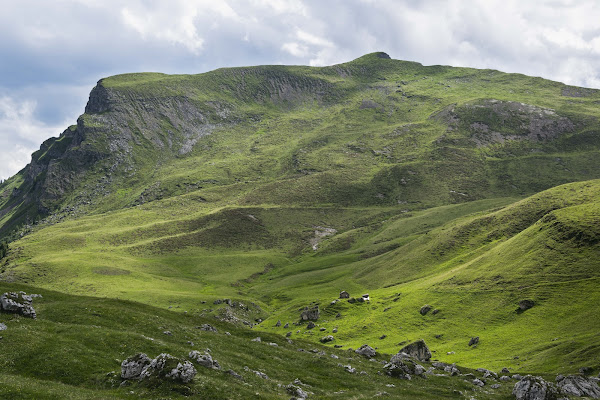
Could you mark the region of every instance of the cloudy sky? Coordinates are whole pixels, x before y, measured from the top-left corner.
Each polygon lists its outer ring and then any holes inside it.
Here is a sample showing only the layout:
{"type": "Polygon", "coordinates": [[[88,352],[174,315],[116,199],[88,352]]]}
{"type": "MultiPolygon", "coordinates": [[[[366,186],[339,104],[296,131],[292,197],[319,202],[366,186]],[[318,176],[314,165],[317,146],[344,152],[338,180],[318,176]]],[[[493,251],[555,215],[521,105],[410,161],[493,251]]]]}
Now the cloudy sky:
{"type": "Polygon", "coordinates": [[[28,163],[31,155],[46,138],[58,135],[82,113],[90,90],[99,78],[120,73],[146,71],[173,73],[199,73],[225,66],[280,64],[330,65],[351,60],[369,52],[384,51],[394,58],[421,62],[426,65],[438,64],[496,69],[543,77],[575,85],[600,88],[600,2],[591,0],[191,0],[2,0],[0,16],[0,180],[11,176],[28,163]]]}

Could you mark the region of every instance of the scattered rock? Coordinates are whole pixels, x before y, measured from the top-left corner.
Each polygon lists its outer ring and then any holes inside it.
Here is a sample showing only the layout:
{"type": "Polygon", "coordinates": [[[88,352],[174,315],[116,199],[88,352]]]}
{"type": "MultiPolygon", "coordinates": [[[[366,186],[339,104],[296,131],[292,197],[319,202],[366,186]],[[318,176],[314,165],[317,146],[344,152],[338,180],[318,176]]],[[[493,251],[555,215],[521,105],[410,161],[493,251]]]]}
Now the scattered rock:
{"type": "Polygon", "coordinates": [[[203,354],[198,351],[194,350],[189,353],[188,357],[198,364],[204,367],[209,368],[220,370],[222,368],[217,361],[213,359],[211,355],[207,351],[203,354]]]}
{"type": "Polygon", "coordinates": [[[124,379],[139,379],[142,371],[145,367],[151,363],[151,359],[147,355],[143,353],[139,353],[126,359],[121,363],[121,377],[124,379]]]}
{"type": "Polygon", "coordinates": [[[494,384],[489,387],[492,389],[497,389],[501,387],[501,385],[499,384],[494,384]]]}
{"type": "Polygon", "coordinates": [[[332,331],[333,333],[337,333],[338,331],[337,327],[336,329],[335,327],[332,331]]]}
{"type": "Polygon", "coordinates": [[[356,371],[357,370],[350,365],[346,365],[344,366],[343,366],[347,372],[351,373],[355,373],[356,371]]]}
{"type": "Polygon", "coordinates": [[[422,306],[420,310],[420,314],[422,315],[426,315],[432,308],[429,304],[422,306]]]}
{"type": "Polygon", "coordinates": [[[315,322],[309,321],[309,323],[307,325],[307,329],[312,329],[316,327],[317,326],[313,323],[315,322]]]}
{"type": "Polygon", "coordinates": [[[339,297],[341,299],[346,299],[350,298],[350,296],[348,292],[346,291],[341,291],[339,297]]]}
{"type": "Polygon", "coordinates": [[[370,301],[370,297],[369,294],[363,294],[361,298],[364,299],[362,300],[368,302],[370,301]]]}
{"type": "Polygon", "coordinates": [[[384,365],[383,370],[390,376],[410,380],[412,375],[418,375],[417,372],[424,374],[425,370],[421,365],[420,368],[416,367],[420,364],[415,363],[406,353],[400,353],[395,355],[391,358],[390,362],[384,365]]]}
{"type": "Polygon", "coordinates": [[[363,344],[359,349],[355,350],[355,353],[359,354],[368,358],[372,358],[376,355],[376,351],[370,346],[366,344],[363,344]]]}
{"type": "Polygon", "coordinates": [[[330,342],[334,340],[334,337],[332,335],[328,335],[320,339],[321,344],[322,343],[326,343],[330,342]]]}
{"type": "Polygon", "coordinates": [[[296,398],[296,399],[303,400],[308,398],[308,393],[306,392],[301,388],[292,384],[290,384],[285,387],[287,392],[296,398]]]}
{"type": "Polygon", "coordinates": [[[189,361],[178,359],[166,353],[162,353],[145,366],[140,375],[141,380],[163,379],[170,380],[181,383],[187,383],[191,381],[197,372],[193,366],[189,361]]]}
{"type": "Polygon", "coordinates": [[[506,368],[502,368],[501,373],[510,373],[510,370],[509,369],[505,367],[506,368]]]}
{"type": "Polygon", "coordinates": [[[36,311],[32,306],[33,298],[43,296],[33,294],[28,296],[25,292],[21,291],[19,292],[7,292],[0,295],[0,311],[18,314],[30,318],[36,319],[36,311]]]}
{"type": "Polygon", "coordinates": [[[386,338],[388,336],[384,334],[378,338],[381,340],[382,340],[386,338]]]}
{"type": "Polygon", "coordinates": [[[469,342],[468,345],[470,346],[477,345],[479,342],[479,338],[478,336],[476,337],[472,337],[469,342]]]}
{"type": "Polygon", "coordinates": [[[168,331],[164,331],[163,334],[170,336],[172,336],[172,332],[167,330],[168,331]]]}
{"type": "Polygon", "coordinates": [[[560,375],[556,378],[559,389],[563,394],[571,396],[588,397],[595,399],[600,399],[600,388],[597,382],[591,379],[589,379],[583,376],[574,375],[564,376],[560,375]]]}
{"type": "Polygon", "coordinates": [[[287,332],[285,336],[287,337],[291,337],[292,333],[290,330],[289,332],[287,332]]]}
{"type": "Polygon", "coordinates": [[[289,323],[287,323],[284,325],[284,329],[289,329],[289,323]]]}
{"type": "Polygon", "coordinates": [[[508,376],[504,375],[500,377],[499,380],[503,382],[507,382],[510,381],[511,378],[508,376]]]}
{"type": "Polygon", "coordinates": [[[7,326],[3,323],[0,323],[0,331],[7,330],[7,326]]]}
{"type": "Polygon", "coordinates": [[[256,337],[256,338],[250,340],[253,342],[261,342],[261,338],[260,337],[256,337]]]}
{"type": "Polygon", "coordinates": [[[309,321],[314,321],[318,319],[320,314],[318,305],[313,306],[309,308],[310,307],[305,307],[303,311],[301,313],[301,320],[304,321],[308,320],[309,321]]]}
{"type": "Polygon", "coordinates": [[[321,332],[327,331],[325,330],[327,329],[323,327],[319,329],[321,332]]]}
{"type": "Polygon", "coordinates": [[[481,380],[477,378],[476,378],[474,379],[473,379],[472,383],[477,386],[482,387],[486,384],[481,380]]]}
{"type": "Polygon", "coordinates": [[[281,322],[279,319],[275,325],[275,327],[281,327],[281,322]]]}
{"type": "Polygon", "coordinates": [[[340,318],[341,317],[341,313],[338,312],[336,315],[336,318],[340,318]]]}
{"type": "Polygon", "coordinates": [[[422,339],[407,345],[400,350],[399,353],[404,353],[420,361],[429,361],[432,356],[431,352],[427,346],[424,340],[422,339]]]}
{"type": "Polygon", "coordinates": [[[200,326],[196,327],[196,328],[204,331],[215,332],[215,333],[218,332],[216,328],[208,324],[203,324],[200,326]]]}
{"type": "Polygon", "coordinates": [[[441,311],[439,309],[435,309],[432,311],[432,315],[435,315],[441,311]]]}
{"type": "Polygon", "coordinates": [[[452,365],[447,365],[444,367],[444,371],[450,373],[451,376],[455,376],[460,375],[461,372],[460,371],[456,366],[455,364],[450,364],[452,365]]]}
{"type": "Polygon", "coordinates": [[[231,369],[229,369],[226,373],[232,376],[237,379],[242,380],[243,380],[243,377],[231,369]]]}
{"type": "Polygon", "coordinates": [[[522,312],[532,308],[535,304],[534,301],[530,300],[521,300],[519,303],[517,311],[520,312],[522,312]]]}
{"type": "Polygon", "coordinates": [[[558,392],[553,385],[547,382],[540,377],[536,377],[528,375],[515,384],[512,393],[516,400],[557,400],[558,396],[558,392]]]}

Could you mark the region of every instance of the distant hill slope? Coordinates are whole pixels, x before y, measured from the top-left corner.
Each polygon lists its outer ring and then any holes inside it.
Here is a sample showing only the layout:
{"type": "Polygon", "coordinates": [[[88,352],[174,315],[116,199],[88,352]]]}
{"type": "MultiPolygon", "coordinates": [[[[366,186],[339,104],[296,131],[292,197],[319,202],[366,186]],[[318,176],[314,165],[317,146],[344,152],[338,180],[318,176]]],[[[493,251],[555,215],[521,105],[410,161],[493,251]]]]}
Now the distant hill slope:
{"type": "Polygon", "coordinates": [[[7,286],[21,284],[78,295],[125,299],[202,318],[214,318],[277,335],[290,334],[292,339],[316,342],[327,333],[336,337],[328,346],[358,347],[366,343],[392,354],[405,344],[423,337],[439,359],[472,367],[505,368],[520,372],[575,372],[581,367],[600,368],[598,340],[600,259],[600,213],[599,92],[526,76],[487,70],[435,66],[392,60],[377,52],[345,64],[321,68],[274,66],[222,69],[199,75],[128,74],[101,80],[92,92],[84,115],[60,137],[47,140],[27,167],[0,186],[0,234],[12,238],[8,255],[0,261],[0,281],[7,286]],[[300,309],[318,303],[321,313],[315,330],[300,321],[300,309]],[[251,314],[235,314],[222,305],[225,298],[253,305],[251,314]],[[370,302],[335,301],[342,289],[357,297],[369,293],[370,302]],[[516,311],[523,299],[534,307],[516,311]],[[467,343],[477,335],[481,340],[475,348],[467,343]],[[432,308],[426,315],[418,312],[427,304],[432,308]]]}
{"type": "Polygon", "coordinates": [[[328,67],[270,66],[221,69],[199,75],[129,74],[102,79],[92,91],[84,114],[58,138],[49,138],[33,156],[30,164],[0,186],[0,236],[44,218],[54,221],[68,216],[115,210],[194,191],[205,199],[215,193],[222,203],[246,205],[268,204],[366,206],[377,205],[422,208],[486,198],[527,195],[563,183],[600,177],[599,156],[599,91],[572,87],[542,79],[490,70],[433,66],[390,59],[383,53],[372,53],[348,63],[328,67]]]}

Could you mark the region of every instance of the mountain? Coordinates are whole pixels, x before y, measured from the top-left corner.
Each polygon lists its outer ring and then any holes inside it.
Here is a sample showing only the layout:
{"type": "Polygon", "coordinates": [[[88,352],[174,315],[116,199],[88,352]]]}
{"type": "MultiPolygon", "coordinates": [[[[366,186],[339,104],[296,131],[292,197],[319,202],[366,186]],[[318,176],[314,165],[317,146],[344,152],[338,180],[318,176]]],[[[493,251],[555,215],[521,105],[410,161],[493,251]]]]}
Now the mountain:
{"type": "MultiPolygon", "coordinates": [[[[521,373],[573,373],[583,367],[600,368],[598,340],[600,257],[600,179],[600,91],[494,70],[430,66],[390,59],[385,53],[375,53],[331,67],[267,66],[221,69],[199,75],[129,74],[101,79],[92,91],[84,114],[57,138],[48,139],[23,170],[0,185],[0,235],[11,240],[7,256],[0,261],[0,286],[45,293],[38,320],[7,331],[5,344],[32,339],[38,328],[43,337],[73,346],[95,325],[110,348],[101,370],[92,367],[102,351],[84,340],[79,353],[81,382],[50,373],[46,378],[57,393],[71,393],[71,386],[85,387],[94,398],[97,377],[110,371],[109,361],[138,352],[181,351],[187,340],[209,342],[233,365],[236,356],[274,375],[269,359],[289,357],[266,345],[244,356],[246,338],[259,335],[281,345],[286,333],[296,343],[328,352],[369,344],[384,354],[394,354],[404,345],[424,338],[438,360],[468,368],[508,369],[521,373]],[[233,337],[194,338],[193,325],[217,320],[233,337]],[[300,319],[301,310],[319,305],[318,329],[308,329],[300,319]],[[157,347],[138,337],[161,335],[173,323],[180,332],[157,347]],[[56,335],[68,327],[76,330],[67,340],[56,335]],[[318,341],[330,333],[335,339],[324,347],[318,341]],[[355,302],[337,298],[342,290],[348,291],[355,302]],[[97,321],[87,314],[101,305],[97,321]],[[150,314],[160,315],[160,323],[147,322],[150,314]],[[130,347],[117,352],[119,339],[130,347]],[[64,319],[52,303],[72,317],[64,319]],[[368,292],[369,302],[357,301],[368,292]]],[[[340,398],[333,391],[346,390],[368,397],[376,395],[375,387],[344,389],[335,375],[319,380],[311,374],[312,389],[322,398],[340,398]]],[[[19,351],[11,347],[9,362],[23,369],[21,376],[45,376],[40,363],[19,358],[19,351]]],[[[460,398],[435,378],[419,396],[460,398]]],[[[298,370],[286,359],[279,384],[286,384],[298,370]]],[[[507,398],[512,387],[505,386],[480,398],[507,398]]],[[[43,357],[53,357],[59,350],[38,345],[32,347],[43,357]]],[[[232,383],[210,374],[202,377],[222,389],[232,383]]],[[[14,377],[0,373],[0,381],[16,392],[14,377]]],[[[264,388],[260,396],[280,396],[275,388],[264,388]]],[[[330,359],[322,361],[318,374],[328,374],[330,359]]],[[[406,386],[404,395],[420,386],[406,386]]],[[[67,377],[75,367],[63,367],[67,377]]]]}

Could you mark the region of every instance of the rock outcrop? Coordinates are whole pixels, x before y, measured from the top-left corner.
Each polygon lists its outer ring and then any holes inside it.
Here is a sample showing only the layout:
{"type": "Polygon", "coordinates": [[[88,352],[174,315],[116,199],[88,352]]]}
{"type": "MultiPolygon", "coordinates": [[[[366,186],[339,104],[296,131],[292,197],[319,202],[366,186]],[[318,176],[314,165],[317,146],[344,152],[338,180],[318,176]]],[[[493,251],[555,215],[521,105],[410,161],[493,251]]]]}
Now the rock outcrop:
{"type": "Polygon", "coordinates": [[[37,315],[35,310],[32,305],[33,298],[37,297],[41,297],[41,295],[32,294],[27,296],[26,292],[20,291],[22,292],[6,292],[0,296],[0,311],[22,315],[22,316],[35,319],[37,315]]]}
{"type": "Polygon", "coordinates": [[[588,397],[594,399],[600,399],[600,388],[597,381],[582,376],[574,375],[565,376],[559,375],[556,380],[559,388],[562,394],[565,395],[581,397],[588,397]]]}
{"type": "Polygon", "coordinates": [[[143,381],[158,382],[162,380],[167,380],[179,383],[188,383],[193,379],[197,372],[192,364],[188,361],[174,357],[167,353],[163,353],[151,360],[145,353],[139,353],[124,360],[121,365],[121,376],[123,379],[130,380],[134,379],[143,381]]]}
{"type": "Polygon", "coordinates": [[[529,375],[524,377],[518,382],[514,386],[512,393],[516,400],[558,400],[558,392],[552,384],[539,377],[529,375]]]}
{"type": "Polygon", "coordinates": [[[196,363],[206,368],[221,370],[221,367],[217,361],[213,359],[209,352],[200,353],[199,351],[194,350],[189,353],[188,357],[196,363]]]}
{"type": "Polygon", "coordinates": [[[403,353],[407,355],[420,361],[428,361],[432,358],[432,354],[425,342],[425,341],[421,339],[414,342],[404,347],[400,350],[398,354],[402,354],[403,353]]]}
{"type": "Polygon", "coordinates": [[[370,358],[375,357],[376,353],[375,349],[374,349],[370,346],[366,344],[364,344],[358,349],[354,352],[365,357],[370,358]]]}
{"type": "Polygon", "coordinates": [[[302,321],[313,321],[318,320],[320,314],[318,305],[314,305],[316,306],[309,307],[305,307],[302,311],[300,317],[302,321]]]}

